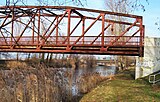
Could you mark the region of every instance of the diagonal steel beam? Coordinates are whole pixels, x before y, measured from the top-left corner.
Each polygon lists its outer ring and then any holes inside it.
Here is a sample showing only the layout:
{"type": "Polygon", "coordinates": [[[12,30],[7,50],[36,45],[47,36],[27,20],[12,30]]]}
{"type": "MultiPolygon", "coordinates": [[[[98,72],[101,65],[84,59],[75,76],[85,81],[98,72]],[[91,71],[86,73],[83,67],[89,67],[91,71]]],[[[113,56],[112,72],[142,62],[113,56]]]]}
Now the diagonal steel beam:
{"type": "MultiPolygon", "coordinates": [[[[81,23],[82,19],[81,19],[73,29],[69,35],[69,36],[72,35],[72,34],[76,29],[79,25],[81,23]]],[[[64,45],[67,40],[67,37],[63,42],[64,45]]]]}
{"type": "Polygon", "coordinates": [[[0,28],[1,29],[4,25],[9,16],[10,15],[7,15],[1,25],[0,28]]]}
{"type": "Polygon", "coordinates": [[[52,12],[53,11],[48,10],[45,8],[43,8],[44,10],[50,13],[54,16],[56,16],[58,15],[52,12]]]}
{"type": "Polygon", "coordinates": [[[118,39],[119,39],[127,32],[135,25],[136,25],[137,21],[137,20],[131,25],[123,32],[114,40],[112,41],[111,39],[110,43],[106,48],[107,51],[109,47],[112,46],[113,46],[114,43],[118,41],[118,39]]]}
{"type": "Polygon", "coordinates": [[[8,45],[6,38],[0,28],[0,31],[4,40],[5,40],[6,45],[8,45]]]}
{"type": "MultiPolygon", "coordinates": [[[[91,45],[99,38],[102,33],[102,32],[89,44],[91,45]]],[[[104,32],[107,28],[108,29],[111,24],[108,24],[104,29],[104,32]]]]}
{"type": "Polygon", "coordinates": [[[81,18],[84,17],[82,14],[74,9],[72,11],[81,17],[81,18]]]}
{"type": "Polygon", "coordinates": [[[65,16],[67,13],[67,11],[65,11],[65,12],[61,17],[54,27],[52,29],[46,37],[46,34],[45,34],[41,37],[45,38],[42,42],[42,44],[36,49],[40,49],[44,44],[50,36],[55,29],[56,29],[58,25],[65,16]]]}
{"type": "Polygon", "coordinates": [[[43,40],[44,39],[46,38],[43,38],[43,36],[45,36],[54,23],[56,21],[57,17],[55,17],[55,18],[51,23],[47,29],[42,35],[43,40]]]}
{"type": "MultiPolygon", "coordinates": [[[[82,32],[82,35],[74,42],[74,46],[83,36],[84,38],[85,33],[91,28],[101,16],[100,14],[91,24],[84,32],[83,34],[82,32]]],[[[70,48],[71,49],[73,46],[70,47],[70,48]]]]}
{"type": "MultiPolygon", "coordinates": [[[[32,19],[37,15],[35,14],[39,11],[37,10],[36,12],[29,21],[28,23],[23,30],[20,35],[15,42],[17,44],[20,39],[25,31],[28,27],[28,26],[32,21],[32,19]]],[[[13,45],[12,47],[13,49],[15,45],[13,45]]]]}
{"type": "Polygon", "coordinates": [[[133,34],[131,34],[133,35],[129,37],[126,41],[127,42],[123,42],[122,46],[123,44],[123,46],[134,36],[141,30],[139,29],[133,34]]]}
{"type": "MultiPolygon", "coordinates": [[[[52,33],[61,21],[67,13],[67,11],[65,11],[65,12],[61,17],[59,20],[52,29],[48,35],[45,40],[49,39],[48,38],[52,33]]],[[[47,35],[45,34],[42,36],[45,37],[47,35]]]]}
{"type": "MultiPolygon", "coordinates": [[[[20,52],[18,51],[27,52],[25,51],[32,52],[44,52],[42,53],[48,52],[71,53],[75,53],[98,54],[115,54],[113,55],[120,54],[125,55],[127,54],[143,56],[144,38],[144,27],[142,24],[142,17],[140,16],[127,15],[123,14],[108,12],[96,10],[97,11],[82,8],[62,7],[56,6],[58,7],[50,6],[16,6],[14,11],[11,9],[15,7],[13,6],[7,8],[7,13],[5,13],[5,6],[4,8],[0,6],[0,10],[5,14],[0,14],[0,19],[2,19],[0,27],[1,38],[0,51],[7,51],[16,52],[14,51],[20,52]],[[123,31],[122,30],[118,36],[105,36],[104,35],[105,30],[110,28],[113,23],[127,25],[127,29],[123,31]],[[114,19],[105,19],[105,15],[109,15],[107,14],[112,15],[126,17],[126,16],[131,19],[135,19],[138,21],[134,24],[128,21],[121,21],[114,19]],[[18,18],[28,18],[23,21],[21,21],[25,23],[20,23],[20,25],[24,26],[22,30],[20,30],[20,36],[14,36],[15,32],[13,32],[14,26],[13,22],[21,22],[18,18]],[[95,32],[98,36],[91,36],[93,35],[86,36],[87,32],[96,24],[99,20],[101,24],[101,32],[95,32]],[[65,32],[67,35],[59,35],[58,29],[60,24],[64,18],[67,20],[68,29],[65,32]],[[46,20],[50,21],[47,26],[47,27],[43,33],[41,34],[40,19],[46,21],[46,20]],[[78,36],[73,36],[73,34],[82,23],[81,32],[78,36]],[[130,36],[124,36],[132,27],[135,32],[131,33],[130,36]],[[97,17],[87,15],[82,12],[87,12],[91,13],[98,14],[97,17]],[[71,19],[74,18],[79,21],[74,24],[72,30],[71,28],[72,26],[71,19]],[[10,48],[9,40],[12,36],[13,43],[12,45],[13,49],[10,48]],[[36,11],[38,12],[33,19],[30,23],[29,21],[36,11]],[[63,10],[64,12],[60,14],[60,13],[54,10],[63,10]],[[91,23],[87,26],[87,30],[84,25],[89,22],[91,23]],[[30,30],[28,35],[25,36],[27,30],[30,30]],[[138,29],[134,30],[133,26],[140,28],[138,29]],[[35,43],[37,40],[37,37],[41,42],[35,43]],[[135,36],[137,33],[140,34],[140,37],[135,36]],[[111,37],[112,37],[113,41],[107,39],[111,37]],[[8,27],[12,25],[12,30],[8,27]],[[51,36],[55,33],[56,31],[56,36],[51,36]],[[106,52],[108,46],[110,49],[106,52]],[[86,20],[92,20],[87,22],[85,22],[86,20]],[[71,38],[75,38],[72,42],[71,38]],[[36,21],[35,24],[31,22],[36,21]],[[121,41],[121,38],[125,40],[121,41]],[[101,42],[98,44],[95,42],[101,42]],[[131,51],[130,48],[134,48],[131,51]],[[32,43],[27,43],[31,41],[32,43]],[[138,44],[136,45],[131,45],[133,44],[138,44]],[[82,19],[82,21],[78,20],[82,19]],[[119,45],[115,44],[119,43],[119,45]],[[47,9],[48,11],[44,10],[47,9]],[[51,21],[56,20],[53,22],[51,21]],[[43,49],[36,49],[41,48],[43,49]]],[[[116,32],[111,32],[114,33],[116,32]]]]}
{"type": "MultiPolygon", "coordinates": [[[[29,28],[33,31],[38,35],[38,32],[30,26],[28,24],[28,28],[29,28]]],[[[17,20],[15,20],[15,21],[20,23],[26,26],[27,26],[27,24],[21,21],[17,20]]],[[[34,26],[35,28],[35,25],[34,26]]]]}
{"type": "Polygon", "coordinates": [[[6,26],[14,21],[18,18],[23,16],[24,14],[19,15],[21,16],[15,16],[14,19],[13,19],[10,21],[4,24],[2,25],[4,26],[0,26],[0,29],[5,26],[6,26]]]}

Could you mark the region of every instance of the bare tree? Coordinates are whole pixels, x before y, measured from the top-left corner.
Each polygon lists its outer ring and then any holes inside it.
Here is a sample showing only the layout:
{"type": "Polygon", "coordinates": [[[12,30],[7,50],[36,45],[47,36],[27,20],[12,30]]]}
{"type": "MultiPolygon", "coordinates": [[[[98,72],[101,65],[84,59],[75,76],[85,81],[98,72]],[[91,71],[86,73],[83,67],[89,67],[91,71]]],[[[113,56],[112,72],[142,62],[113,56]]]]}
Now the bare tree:
{"type": "Polygon", "coordinates": [[[156,25],[158,30],[160,31],[160,21],[159,17],[157,17],[157,21],[155,22],[155,26],[156,25]]]}
{"type": "MultiPolygon", "coordinates": [[[[105,4],[106,4],[107,11],[108,10],[109,10],[113,12],[128,13],[132,12],[134,9],[138,9],[140,6],[142,10],[143,9],[144,12],[144,7],[141,3],[140,1],[142,0],[107,0],[105,4]]],[[[123,30],[124,31],[126,28],[126,26],[121,24],[115,24],[112,30],[113,31],[108,32],[112,34],[117,34],[114,36],[119,36],[123,30]]],[[[127,66],[127,57],[123,56],[119,56],[117,57],[119,68],[123,70],[123,69],[127,67],[126,64],[127,66]]],[[[117,19],[119,21],[125,21],[126,19],[126,18],[114,16],[108,16],[113,19],[117,19]]],[[[122,41],[126,39],[120,39],[122,41]]]]}
{"type": "MultiPolygon", "coordinates": [[[[124,12],[122,13],[131,12],[136,10],[140,10],[140,9],[144,11],[145,11],[145,7],[143,3],[145,3],[143,1],[145,0],[106,0],[106,6],[108,9],[109,7],[111,11],[115,10],[117,12],[124,12]],[[122,11],[119,11],[120,9],[118,8],[123,8],[121,9],[128,8],[122,11]],[[125,7],[122,7],[122,3],[123,5],[125,7]],[[111,7],[115,6],[114,7],[114,8],[111,7]]],[[[149,4],[149,1],[147,0],[144,1],[149,4]]]]}
{"type": "MultiPolygon", "coordinates": [[[[42,6],[49,5],[62,5],[60,6],[65,5],[70,5],[83,6],[87,4],[87,0],[36,0],[33,5],[38,5],[42,6]]],[[[9,5],[7,6],[11,5],[15,5],[19,4],[28,5],[27,2],[29,0],[6,0],[6,5],[9,5]]]]}

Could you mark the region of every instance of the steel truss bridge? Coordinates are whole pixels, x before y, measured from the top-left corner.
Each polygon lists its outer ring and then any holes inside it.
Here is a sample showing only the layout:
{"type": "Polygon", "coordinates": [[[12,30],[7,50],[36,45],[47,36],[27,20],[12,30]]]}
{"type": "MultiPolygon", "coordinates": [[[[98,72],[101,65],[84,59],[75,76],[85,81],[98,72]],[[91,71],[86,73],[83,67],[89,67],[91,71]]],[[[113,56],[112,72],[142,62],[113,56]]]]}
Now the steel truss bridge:
{"type": "Polygon", "coordinates": [[[94,54],[117,55],[143,56],[144,46],[144,26],[142,23],[142,16],[105,11],[82,8],[63,6],[0,6],[0,52],[16,52],[43,53],[47,52],[54,53],[63,53],[94,54]]]}

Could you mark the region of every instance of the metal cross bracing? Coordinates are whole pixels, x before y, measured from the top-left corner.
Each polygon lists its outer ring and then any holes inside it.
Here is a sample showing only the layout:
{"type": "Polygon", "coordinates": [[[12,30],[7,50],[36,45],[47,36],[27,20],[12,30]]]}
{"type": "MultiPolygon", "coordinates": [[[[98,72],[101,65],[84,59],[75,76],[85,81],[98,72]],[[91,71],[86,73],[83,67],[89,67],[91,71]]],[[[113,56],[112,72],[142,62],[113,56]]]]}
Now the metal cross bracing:
{"type": "Polygon", "coordinates": [[[105,11],[73,7],[63,6],[1,6],[0,9],[0,52],[38,52],[64,53],[70,53],[89,54],[124,55],[143,56],[144,38],[144,26],[142,23],[142,16],[105,11]]]}

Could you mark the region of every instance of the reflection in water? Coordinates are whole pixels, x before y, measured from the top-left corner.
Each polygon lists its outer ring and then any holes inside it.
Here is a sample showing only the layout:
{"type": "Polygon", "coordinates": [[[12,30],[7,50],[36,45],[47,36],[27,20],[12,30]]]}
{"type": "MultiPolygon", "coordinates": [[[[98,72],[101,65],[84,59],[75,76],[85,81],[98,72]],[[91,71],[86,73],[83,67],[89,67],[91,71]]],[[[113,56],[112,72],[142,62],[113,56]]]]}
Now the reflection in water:
{"type": "Polygon", "coordinates": [[[87,74],[88,73],[99,73],[101,77],[102,76],[105,76],[114,75],[116,71],[116,67],[114,66],[98,66],[95,68],[81,68],[74,70],[72,70],[73,72],[72,89],[71,87],[72,91],[72,96],[77,96],[81,95],[78,91],[78,87],[77,82],[79,78],[83,75],[87,74]]]}
{"type": "Polygon", "coordinates": [[[102,76],[109,76],[107,75],[115,74],[116,67],[114,66],[98,66],[95,68],[80,68],[75,70],[74,75],[75,79],[76,77],[80,77],[82,74],[91,73],[97,72],[98,73],[102,76]]]}
{"type": "Polygon", "coordinates": [[[110,67],[106,66],[97,66],[99,67],[95,68],[95,71],[99,73],[100,73],[101,76],[105,76],[114,75],[116,70],[116,67],[114,66],[108,66],[110,67]]]}

